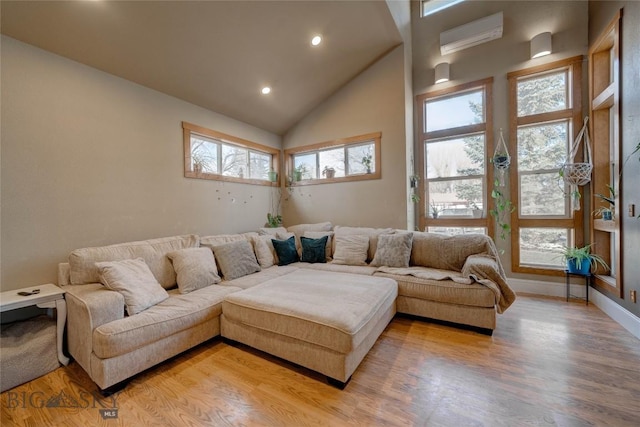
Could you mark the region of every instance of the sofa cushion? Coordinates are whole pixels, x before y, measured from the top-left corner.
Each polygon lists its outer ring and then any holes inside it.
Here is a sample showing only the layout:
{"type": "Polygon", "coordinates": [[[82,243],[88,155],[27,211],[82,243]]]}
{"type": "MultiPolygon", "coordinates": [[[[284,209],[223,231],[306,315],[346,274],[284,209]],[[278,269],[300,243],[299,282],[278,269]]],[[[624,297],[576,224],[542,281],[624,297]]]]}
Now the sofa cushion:
{"type": "Polygon", "coordinates": [[[279,233],[286,233],[287,231],[288,230],[284,227],[264,227],[258,229],[258,233],[259,235],[263,235],[276,236],[278,232],[279,233]]]}
{"type": "Polygon", "coordinates": [[[412,238],[414,234],[407,232],[393,234],[383,234],[378,237],[377,249],[374,258],[371,263],[371,266],[409,267],[412,245],[412,238]]]}
{"type": "Polygon", "coordinates": [[[261,268],[257,261],[252,247],[248,240],[244,239],[212,247],[223,276],[225,280],[230,280],[260,271],[261,268]]]}
{"type": "MultiPolygon", "coordinates": [[[[292,233],[295,237],[296,243],[296,247],[300,256],[302,255],[302,251],[301,242],[300,238],[307,232],[330,232],[333,226],[331,222],[324,222],[320,223],[304,224],[299,224],[287,227],[287,232],[292,233]]],[[[284,237],[280,236],[278,237],[281,239],[284,237]]]]}
{"type": "Polygon", "coordinates": [[[177,284],[181,293],[188,293],[194,290],[218,283],[222,280],[218,274],[215,260],[211,249],[204,247],[198,248],[188,248],[166,254],[172,262],[177,275],[177,284]]]}
{"type": "Polygon", "coordinates": [[[302,237],[312,238],[313,239],[317,239],[322,237],[327,236],[327,241],[325,249],[326,261],[329,262],[332,260],[333,254],[333,245],[334,231],[305,231],[302,237]]]}
{"type": "Polygon", "coordinates": [[[127,259],[143,258],[158,282],[167,290],[176,285],[176,274],[170,261],[165,254],[169,252],[190,247],[197,247],[199,242],[198,236],[194,235],[179,236],[124,243],[107,246],[76,249],[69,254],[70,274],[71,284],[78,285],[99,282],[99,271],[95,266],[95,262],[108,261],[117,261],[127,259]]]}
{"type": "Polygon", "coordinates": [[[253,231],[249,233],[235,234],[225,234],[205,236],[200,236],[200,246],[205,246],[210,248],[227,243],[244,240],[251,241],[253,237],[259,235],[253,231]]]}
{"type": "Polygon", "coordinates": [[[110,322],[100,326],[93,331],[93,350],[97,357],[104,359],[118,356],[146,346],[161,339],[203,323],[210,321],[221,315],[221,302],[226,295],[240,290],[239,288],[228,286],[210,286],[192,292],[188,294],[180,294],[175,291],[171,291],[171,296],[164,301],[135,316],[128,317],[110,322]]]}
{"type": "Polygon", "coordinates": [[[331,231],[333,226],[331,222],[321,222],[323,223],[305,224],[299,224],[287,227],[287,232],[292,232],[298,236],[303,236],[306,231],[331,231]]]}
{"type": "Polygon", "coordinates": [[[303,236],[299,239],[301,239],[302,250],[302,254],[301,261],[309,263],[326,263],[326,255],[325,253],[328,236],[324,236],[320,238],[316,239],[308,238],[303,236]]]}
{"type": "Polygon", "coordinates": [[[229,281],[222,281],[219,286],[231,286],[246,289],[259,285],[267,281],[290,273],[298,269],[299,263],[296,263],[285,266],[279,266],[275,265],[269,268],[264,269],[259,272],[245,276],[229,281]]]}
{"type": "Polygon", "coordinates": [[[460,272],[468,256],[476,254],[491,254],[493,243],[489,237],[481,234],[473,234],[450,236],[433,233],[421,232],[413,232],[413,239],[410,265],[421,266],[432,268],[447,270],[452,270],[460,272]]]}
{"type": "Polygon", "coordinates": [[[295,242],[295,238],[296,237],[292,236],[285,240],[272,239],[272,243],[275,249],[278,259],[278,265],[283,266],[294,263],[299,261],[299,257],[298,252],[296,248],[295,242]]]}
{"type": "Polygon", "coordinates": [[[494,307],[496,303],[496,297],[494,291],[490,288],[475,282],[468,284],[458,283],[452,280],[439,280],[425,279],[408,275],[399,275],[380,272],[375,272],[374,277],[385,277],[393,279],[398,283],[398,295],[406,297],[453,304],[480,307],[494,307]]]}
{"type": "MultiPolygon", "coordinates": [[[[336,237],[340,235],[344,236],[347,235],[365,235],[369,236],[369,247],[367,256],[367,260],[372,260],[376,254],[378,236],[382,234],[391,234],[395,232],[395,230],[391,228],[380,228],[358,227],[336,226],[334,228],[334,233],[336,237]]],[[[334,238],[334,240],[334,253],[336,245],[334,238]]]]}
{"type": "Polygon", "coordinates": [[[100,273],[100,282],[110,289],[118,292],[123,295],[127,312],[131,316],[132,316],[168,298],[166,290],[159,284],[142,258],[117,261],[97,262],[95,264],[100,273]]]}
{"type": "Polygon", "coordinates": [[[336,235],[336,246],[333,261],[334,264],[358,265],[366,265],[366,262],[369,245],[369,236],[365,235],[336,235]]]}
{"type": "Polygon", "coordinates": [[[317,263],[313,264],[307,263],[299,263],[295,264],[296,267],[301,268],[318,270],[325,271],[329,271],[341,273],[348,273],[353,274],[366,275],[370,276],[374,274],[378,269],[378,267],[372,267],[368,265],[353,265],[335,264],[333,261],[328,263],[317,263]]]}
{"type": "Polygon", "coordinates": [[[274,237],[270,235],[259,235],[251,239],[252,241],[257,260],[261,268],[264,269],[268,268],[272,266],[278,262],[276,253],[275,249],[271,240],[274,237]]]}

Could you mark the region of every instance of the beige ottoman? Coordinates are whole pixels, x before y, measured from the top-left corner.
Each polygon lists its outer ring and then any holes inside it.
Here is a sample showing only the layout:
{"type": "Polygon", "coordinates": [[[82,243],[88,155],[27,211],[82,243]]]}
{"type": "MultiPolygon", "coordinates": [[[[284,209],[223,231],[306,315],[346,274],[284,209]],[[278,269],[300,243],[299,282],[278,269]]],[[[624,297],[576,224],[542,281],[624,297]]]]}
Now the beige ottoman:
{"type": "Polygon", "coordinates": [[[396,313],[397,283],[392,279],[351,274],[300,269],[288,274],[268,281],[249,289],[234,293],[225,297],[221,319],[221,336],[242,343],[321,373],[343,387],[396,313]]]}

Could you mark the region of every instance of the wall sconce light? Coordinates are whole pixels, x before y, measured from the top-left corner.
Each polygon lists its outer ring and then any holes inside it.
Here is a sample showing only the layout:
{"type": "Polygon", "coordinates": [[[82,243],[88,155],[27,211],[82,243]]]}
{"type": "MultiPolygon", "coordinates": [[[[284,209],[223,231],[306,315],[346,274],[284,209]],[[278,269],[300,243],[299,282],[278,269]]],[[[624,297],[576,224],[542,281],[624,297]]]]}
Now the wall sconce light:
{"type": "Polygon", "coordinates": [[[444,82],[449,81],[450,69],[450,64],[448,63],[441,63],[436,65],[435,70],[435,84],[441,83],[444,82]]]}
{"type": "Polygon", "coordinates": [[[537,35],[531,39],[530,43],[530,47],[531,59],[537,58],[543,56],[550,54],[552,51],[552,36],[550,32],[545,32],[537,35]]]}

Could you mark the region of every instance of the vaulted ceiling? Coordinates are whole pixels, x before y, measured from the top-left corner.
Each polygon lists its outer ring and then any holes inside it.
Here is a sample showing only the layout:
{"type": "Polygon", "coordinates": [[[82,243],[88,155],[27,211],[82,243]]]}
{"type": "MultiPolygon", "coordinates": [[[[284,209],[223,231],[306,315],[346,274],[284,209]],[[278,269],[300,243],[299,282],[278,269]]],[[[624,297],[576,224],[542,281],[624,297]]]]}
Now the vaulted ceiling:
{"type": "Polygon", "coordinates": [[[402,41],[385,1],[92,1],[6,1],[2,0],[0,31],[8,36],[120,77],[275,133],[282,134],[321,102],[402,41]],[[311,37],[321,34],[324,41],[318,46],[311,46],[311,37]],[[261,95],[262,86],[271,86],[270,95],[261,95]]]}

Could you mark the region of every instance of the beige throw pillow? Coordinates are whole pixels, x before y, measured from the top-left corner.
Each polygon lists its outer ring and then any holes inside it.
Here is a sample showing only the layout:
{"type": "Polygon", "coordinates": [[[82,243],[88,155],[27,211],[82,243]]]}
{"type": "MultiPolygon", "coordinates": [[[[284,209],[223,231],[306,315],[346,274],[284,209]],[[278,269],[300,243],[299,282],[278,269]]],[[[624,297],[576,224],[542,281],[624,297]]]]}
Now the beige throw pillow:
{"type": "Polygon", "coordinates": [[[221,279],[218,275],[217,269],[214,257],[210,248],[204,247],[198,248],[188,248],[166,254],[172,262],[177,275],[177,282],[180,293],[185,294],[195,290],[219,283],[221,279]]]}
{"type": "Polygon", "coordinates": [[[365,235],[346,235],[344,236],[336,236],[336,248],[333,259],[333,264],[358,265],[367,265],[366,262],[369,246],[369,236],[365,235]]]}
{"type": "Polygon", "coordinates": [[[261,268],[265,269],[270,267],[278,263],[277,255],[273,246],[272,240],[275,236],[267,235],[261,235],[253,238],[254,250],[259,264],[261,268]]]}
{"type": "Polygon", "coordinates": [[[154,305],[163,301],[169,297],[168,293],[158,282],[145,262],[142,258],[117,261],[103,262],[96,262],[95,265],[99,272],[101,283],[110,289],[118,292],[123,295],[127,312],[130,315],[134,315],[154,305]]]}
{"type": "Polygon", "coordinates": [[[223,276],[225,280],[231,280],[261,271],[261,268],[257,261],[251,244],[246,240],[241,240],[213,247],[213,251],[223,276]]]}
{"type": "Polygon", "coordinates": [[[411,255],[413,233],[399,233],[397,234],[382,234],[378,236],[377,249],[373,260],[370,265],[373,266],[384,266],[402,268],[408,267],[411,255]]]}

